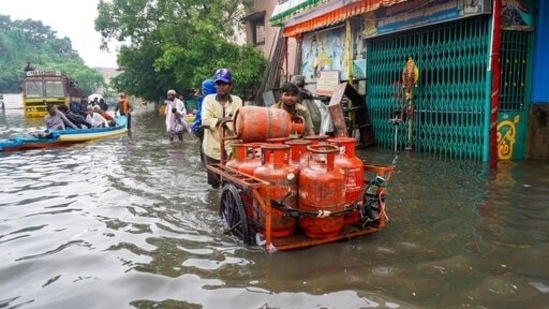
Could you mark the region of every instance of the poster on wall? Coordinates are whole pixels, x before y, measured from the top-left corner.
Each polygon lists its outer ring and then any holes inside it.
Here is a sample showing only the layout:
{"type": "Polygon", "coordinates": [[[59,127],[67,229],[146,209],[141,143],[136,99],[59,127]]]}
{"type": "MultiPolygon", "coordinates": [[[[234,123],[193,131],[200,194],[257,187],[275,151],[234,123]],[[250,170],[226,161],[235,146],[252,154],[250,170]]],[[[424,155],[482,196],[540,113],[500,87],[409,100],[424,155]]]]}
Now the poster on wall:
{"type": "Polygon", "coordinates": [[[320,71],[320,75],[317,79],[316,94],[321,95],[331,96],[332,94],[337,88],[340,83],[340,71],[320,71]]]}
{"type": "MultiPolygon", "coordinates": [[[[345,27],[338,28],[317,33],[308,34],[304,36],[301,45],[301,56],[302,54],[300,73],[304,75],[307,83],[315,83],[320,75],[321,71],[339,71],[340,80],[344,81],[349,79],[349,69],[344,60],[349,58],[347,48],[345,36],[345,27]]],[[[364,79],[366,75],[366,55],[364,42],[361,36],[359,27],[352,29],[351,49],[353,62],[353,79],[364,79]]]]}
{"type": "Polygon", "coordinates": [[[364,25],[363,38],[369,38],[384,34],[435,24],[472,16],[482,14],[491,14],[491,8],[490,1],[485,0],[409,0],[405,2],[388,7],[383,7],[372,12],[365,13],[364,18],[364,25]]]}
{"type": "Polygon", "coordinates": [[[502,6],[502,28],[508,30],[533,31],[534,27],[534,10],[535,6],[532,0],[504,0],[502,6]]]}

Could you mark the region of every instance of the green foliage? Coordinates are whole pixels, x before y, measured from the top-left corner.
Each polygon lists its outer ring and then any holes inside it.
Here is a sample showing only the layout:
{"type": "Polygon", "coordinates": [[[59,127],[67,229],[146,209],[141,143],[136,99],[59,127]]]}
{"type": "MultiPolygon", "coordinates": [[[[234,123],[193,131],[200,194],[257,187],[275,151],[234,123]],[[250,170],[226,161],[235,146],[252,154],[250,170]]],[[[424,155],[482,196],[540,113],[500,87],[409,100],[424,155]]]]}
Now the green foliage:
{"type": "Polygon", "coordinates": [[[103,76],[97,71],[86,66],[78,54],[72,47],[71,39],[65,38],[57,38],[57,33],[48,26],[43,25],[41,21],[35,21],[28,19],[23,21],[19,20],[11,21],[9,16],[0,15],[0,92],[19,92],[26,63],[30,62],[35,70],[58,70],[70,76],[84,93],[91,93],[100,87],[104,86],[103,76]]]}
{"type": "Polygon", "coordinates": [[[98,6],[99,15],[95,22],[96,29],[102,34],[104,46],[111,40],[122,42],[125,46],[120,49],[119,62],[124,71],[113,82],[112,86],[148,100],[158,100],[164,97],[167,89],[176,89],[179,93],[188,88],[198,88],[204,79],[211,78],[217,69],[223,67],[228,68],[233,74],[234,93],[246,99],[253,98],[262,78],[267,62],[263,55],[250,46],[241,46],[237,44],[235,34],[242,26],[242,18],[246,7],[252,4],[250,0],[113,0],[108,2],[102,0],[98,6]]]}

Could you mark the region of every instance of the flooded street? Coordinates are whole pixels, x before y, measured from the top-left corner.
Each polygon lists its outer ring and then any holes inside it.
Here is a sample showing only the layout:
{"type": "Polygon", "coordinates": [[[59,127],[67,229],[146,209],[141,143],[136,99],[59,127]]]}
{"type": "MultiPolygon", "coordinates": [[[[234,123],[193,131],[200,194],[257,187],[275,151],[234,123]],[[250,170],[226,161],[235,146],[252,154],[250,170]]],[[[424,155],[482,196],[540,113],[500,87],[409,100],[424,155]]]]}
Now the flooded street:
{"type": "MultiPolygon", "coordinates": [[[[549,308],[549,165],[544,162],[520,162],[500,163],[497,172],[489,172],[481,162],[453,161],[416,153],[401,153],[396,160],[396,171],[388,188],[387,203],[388,227],[380,232],[347,241],[292,251],[268,254],[256,247],[244,247],[222,232],[223,227],[218,215],[220,191],[206,186],[206,175],[198,156],[198,143],[187,136],[183,143],[167,141],[163,119],[150,105],[133,115],[132,137],[124,136],[59,148],[0,154],[0,308],[321,308],[549,308]]],[[[0,118],[0,139],[42,126],[42,120],[25,120],[20,110],[7,110],[0,118]]],[[[395,157],[391,150],[367,149],[356,153],[367,162],[390,164],[395,157]]]]}

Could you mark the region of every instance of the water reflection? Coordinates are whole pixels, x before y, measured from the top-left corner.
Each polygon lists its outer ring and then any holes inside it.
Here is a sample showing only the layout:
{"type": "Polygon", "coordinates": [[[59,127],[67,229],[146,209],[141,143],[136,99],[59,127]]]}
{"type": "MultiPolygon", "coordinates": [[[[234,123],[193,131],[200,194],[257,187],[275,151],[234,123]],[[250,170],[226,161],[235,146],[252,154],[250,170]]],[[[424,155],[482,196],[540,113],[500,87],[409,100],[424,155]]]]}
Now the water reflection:
{"type": "MultiPolygon", "coordinates": [[[[0,307],[11,308],[402,308],[549,308],[549,229],[545,223],[549,218],[546,203],[549,196],[549,173],[546,163],[500,163],[497,173],[487,171],[481,163],[444,160],[440,158],[412,153],[398,155],[396,175],[391,179],[387,204],[390,221],[388,228],[378,233],[347,241],[269,255],[257,248],[241,246],[223,232],[218,213],[219,192],[205,186],[205,173],[199,161],[196,141],[166,142],[163,117],[150,107],[135,114],[132,138],[125,136],[62,148],[0,154],[0,296],[0,307]]],[[[5,118],[0,118],[0,139],[22,133],[41,125],[27,122],[19,112],[7,111],[5,118]]],[[[365,161],[386,164],[396,159],[390,151],[369,148],[358,153],[365,161]]]]}

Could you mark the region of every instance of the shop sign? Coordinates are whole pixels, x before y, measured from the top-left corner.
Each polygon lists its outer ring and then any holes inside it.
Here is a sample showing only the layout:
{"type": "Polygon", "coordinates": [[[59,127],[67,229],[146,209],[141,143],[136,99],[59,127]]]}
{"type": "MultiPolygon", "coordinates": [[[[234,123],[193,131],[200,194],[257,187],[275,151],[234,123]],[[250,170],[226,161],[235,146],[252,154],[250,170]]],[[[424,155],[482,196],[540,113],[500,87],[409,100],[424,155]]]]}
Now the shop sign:
{"type": "Polygon", "coordinates": [[[364,14],[364,29],[362,34],[364,38],[369,38],[389,33],[431,25],[468,17],[481,14],[491,14],[491,8],[490,1],[485,0],[409,0],[408,1],[388,7],[382,7],[375,11],[364,14]]]}

